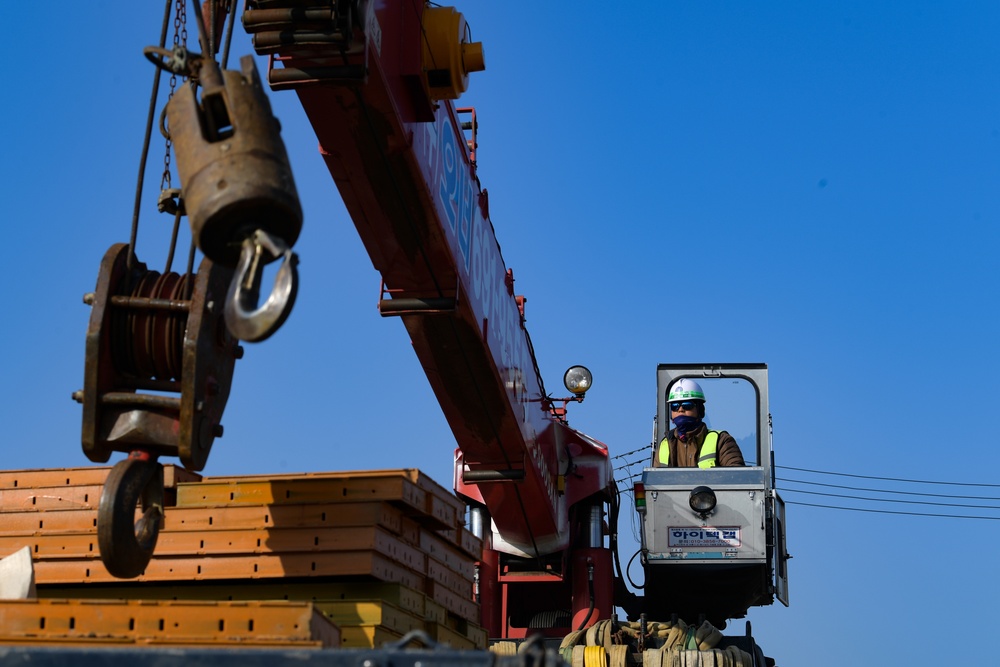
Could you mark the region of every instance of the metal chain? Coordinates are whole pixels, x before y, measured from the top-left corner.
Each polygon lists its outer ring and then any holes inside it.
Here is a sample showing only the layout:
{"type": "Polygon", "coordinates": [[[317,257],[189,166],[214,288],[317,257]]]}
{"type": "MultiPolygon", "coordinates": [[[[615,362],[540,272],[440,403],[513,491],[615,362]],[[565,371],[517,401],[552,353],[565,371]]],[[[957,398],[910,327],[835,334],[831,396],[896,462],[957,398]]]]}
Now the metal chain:
{"type": "Polygon", "coordinates": [[[186,0],[177,0],[177,20],[174,24],[180,28],[180,44],[186,47],[188,38],[186,23],[186,0]]]}
{"type": "MultiPolygon", "coordinates": [[[[168,135],[165,140],[164,168],[161,180],[161,191],[170,190],[172,185],[171,178],[171,155],[172,141],[168,135]]],[[[173,96],[173,86],[171,86],[171,91],[170,96],[173,96]]]]}
{"type": "MultiPolygon", "coordinates": [[[[187,42],[186,11],[186,0],[177,0],[174,21],[173,45],[175,49],[179,46],[186,46],[187,42]]],[[[169,133],[165,139],[164,171],[161,180],[161,191],[171,189],[171,153],[172,143],[169,133]]],[[[168,105],[174,95],[177,83],[177,75],[172,73],[169,82],[169,92],[167,100],[168,105]]]]}

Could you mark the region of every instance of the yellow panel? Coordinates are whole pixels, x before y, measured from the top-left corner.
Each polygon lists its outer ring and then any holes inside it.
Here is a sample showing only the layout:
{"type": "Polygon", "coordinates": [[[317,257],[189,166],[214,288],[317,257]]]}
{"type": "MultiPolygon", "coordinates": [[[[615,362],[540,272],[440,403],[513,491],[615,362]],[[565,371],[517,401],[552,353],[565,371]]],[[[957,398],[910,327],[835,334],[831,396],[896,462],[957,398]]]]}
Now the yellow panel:
{"type": "Polygon", "coordinates": [[[315,606],[328,618],[341,628],[368,625],[379,625],[387,629],[403,634],[415,629],[424,629],[425,625],[424,619],[412,614],[381,600],[358,601],[316,602],[315,606]]]}
{"type": "Polygon", "coordinates": [[[443,624],[428,624],[428,633],[433,638],[440,643],[447,644],[453,648],[461,650],[468,649],[485,648],[485,644],[478,647],[472,640],[453,629],[443,624]]]}
{"type": "Polygon", "coordinates": [[[341,647],[346,648],[377,648],[386,643],[398,641],[402,635],[391,630],[380,626],[356,626],[341,629],[341,647]]]}

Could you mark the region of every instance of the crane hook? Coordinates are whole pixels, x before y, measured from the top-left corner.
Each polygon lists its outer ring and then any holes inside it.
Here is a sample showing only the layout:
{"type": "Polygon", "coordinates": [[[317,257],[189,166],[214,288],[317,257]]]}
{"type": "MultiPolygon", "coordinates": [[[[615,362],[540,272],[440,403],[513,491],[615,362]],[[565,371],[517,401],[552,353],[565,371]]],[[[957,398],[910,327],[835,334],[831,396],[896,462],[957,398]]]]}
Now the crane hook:
{"type": "Polygon", "coordinates": [[[110,575],[120,578],[133,578],[142,574],[150,560],[157,541],[160,521],[164,514],[164,479],[163,466],[156,461],[156,457],[137,449],[113,467],[104,485],[99,504],[97,523],[98,541],[101,558],[110,575]],[[141,502],[142,517],[135,521],[137,505],[141,502]]]}
{"type": "Polygon", "coordinates": [[[297,255],[279,238],[272,236],[260,228],[243,240],[238,266],[227,296],[224,314],[228,330],[233,336],[244,341],[255,342],[263,341],[277,331],[290,314],[297,293],[298,279],[296,266],[298,262],[297,255]],[[260,299],[260,286],[264,265],[282,257],[282,263],[276,275],[274,287],[264,304],[258,307],[260,299]]]}

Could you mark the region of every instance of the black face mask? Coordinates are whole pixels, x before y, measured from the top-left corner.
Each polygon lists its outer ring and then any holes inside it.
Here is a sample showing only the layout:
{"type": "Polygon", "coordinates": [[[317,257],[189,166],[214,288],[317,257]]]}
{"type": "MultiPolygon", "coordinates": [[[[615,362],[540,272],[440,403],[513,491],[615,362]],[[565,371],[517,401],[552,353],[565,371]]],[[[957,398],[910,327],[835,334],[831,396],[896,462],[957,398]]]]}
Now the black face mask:
{"type": "Polygon", "coordinates": [[[689,433],[697,429],[702,424],[702,420],[700,417],[696,417],[684,415],[680,415],[672,419],[672,420],[676,427],[676,431],[679,437],[684,437],[689,433]]]}

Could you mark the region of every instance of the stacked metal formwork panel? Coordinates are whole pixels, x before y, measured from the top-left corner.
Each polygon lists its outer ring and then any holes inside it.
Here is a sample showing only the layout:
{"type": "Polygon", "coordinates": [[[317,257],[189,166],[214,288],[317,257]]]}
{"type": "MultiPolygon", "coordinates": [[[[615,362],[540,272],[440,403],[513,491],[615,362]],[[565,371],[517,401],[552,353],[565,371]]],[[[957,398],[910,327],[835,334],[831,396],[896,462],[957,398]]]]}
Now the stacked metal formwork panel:
{"type": "MultiPolygon", "coordinates": [[[[473,595],[475,564],[481,553],[482,543],[464,527],[464,506],[455,496],[416,469],[331,473],[316,473],[204,478],[176,467],[166,466],[167,505],[155,553],[144,573],[133,580],[117,580],[105,570],[98,552],[96,521],[101,485],[110,468],[88,468],[0,472],[0,558],[28,546],[32,554],[38,597],[92,603],[97,600],[194,600],[213,603],[280,600],[308,602],[339,629],[339,646],[366,648],[397,640],[411,630],[423,630],[432,640],[457,648],[484,648],[488,642],[473,595]]],[[[310,640],[322,646],[328,635],[310,640]]],[[[234,613],[220,607],[213,615],[234,613]]],[[[0,627],[0,642],[10,640],[0,627]]],[[[169,640],[169,623],[163,636],[169,640]]]]}
{"type": "Polygon", "coordinates": [[[308,602],[271,601],[235,602],[205,601],[186,601],[34,599],[32,600],[0,600],[0,644],[119,646],[153,645],[178,647],[243,645],[261,648],[337,648],[342,642],[339,628],[308,602]]]}

